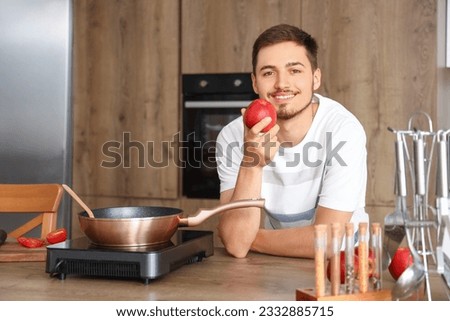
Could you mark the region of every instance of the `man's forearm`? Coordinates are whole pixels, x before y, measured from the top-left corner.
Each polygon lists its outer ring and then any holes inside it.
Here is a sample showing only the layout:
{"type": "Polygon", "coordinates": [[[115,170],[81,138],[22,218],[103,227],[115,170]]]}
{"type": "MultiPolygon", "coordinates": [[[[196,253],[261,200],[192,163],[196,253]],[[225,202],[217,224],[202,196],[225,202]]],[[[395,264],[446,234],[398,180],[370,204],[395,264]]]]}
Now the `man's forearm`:
{"type": "Polygon", "coordinates": [[[314,258],[314,230],[313,226],[304,226],[306,227],[293,228],[289,229],[271,230],[260,229],[257,234],[254,241],[251,246],[251,250],[256,252],[280,256],[308,258],[314,258]]]}
{"type": "MultiPolygon", "coordinates": [[[[238,257],[245,257],[250,249],[250,247],[255,238],[260,226],[261,210],[258,208],[241,208],[239,209],[231,210],[221,214],[219,226],[219,234],[228,252],[232,255],[238,257]]],[[[221,198],[221,202],[224,203],[237,200],[255,198],[260,198],[262,170],[262,168],[241,167],[238,177],[235,189],[232,193],[224,194],[225,196],[221,198]]]]}

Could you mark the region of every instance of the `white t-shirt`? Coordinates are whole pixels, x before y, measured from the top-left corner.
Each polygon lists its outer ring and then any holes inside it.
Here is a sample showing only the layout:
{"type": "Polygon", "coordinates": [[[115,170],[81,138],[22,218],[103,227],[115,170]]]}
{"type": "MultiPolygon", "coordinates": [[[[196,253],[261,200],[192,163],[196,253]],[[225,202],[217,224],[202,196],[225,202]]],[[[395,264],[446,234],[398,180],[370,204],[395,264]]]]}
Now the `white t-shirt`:
{"type": "MultiPolygon", "coordinates": [[[[270,164],[263,168],[261,197],[265,199],[266,218],[265,227],[275,229],[309,225],[314,223],[316,205],[342,211],[353,212],[352,220],[357,231],[359,221],[368,222],[368,216],[364,211],[367,176],[366,153],[366,137],[363,127],[354,115],[338,102],[316,94],[319,99],[319,106],[310,129],[303,140],[298,145],[288,148],[281,147],[270,164]]],[[[243,140],[243,119],[239,117],[224,127],[218,136],[216,146],[216,156],[221,192],[234,188],[243,156],[242,150],[243,140]]]]}

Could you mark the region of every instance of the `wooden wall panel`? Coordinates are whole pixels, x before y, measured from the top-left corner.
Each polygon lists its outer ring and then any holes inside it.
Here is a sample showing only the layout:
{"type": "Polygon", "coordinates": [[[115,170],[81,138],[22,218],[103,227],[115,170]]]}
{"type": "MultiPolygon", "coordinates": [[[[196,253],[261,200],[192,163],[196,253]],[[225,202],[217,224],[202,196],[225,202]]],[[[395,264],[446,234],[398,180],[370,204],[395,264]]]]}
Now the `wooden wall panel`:
{"type": "Polygon", "coordinates": [[[300,0],[229,0],[225,1],[197,0],[182,0],[182,12],[181,16],[182,34],[182,73],[244,72],[251,72],[251,52],[254,40],[265,29],[275,24],[282,23],[300,24],[300,0]]]}
{"type": "Polygon", "coordinates": [[[322,0],[302,0],[302,27],[309,32],[318,40],[320,48],[319,63],[322,69],[323,81],[321,92],[341,102],[359,118],[365,128],[367,136],[369,178],[368,179],[367,204],[373,211],[374,219],[379,220],[387,214],[383,206],[393,205],[394,195],[394,135],[387,130],[388,126],[398,129],[406,129],[409,116],[416,111],[426,111],[435,122],[436,88],[436,1],[406,0],[381,0],[375,1],[341,0],[330,1],[322,0]]]}
{"type": "Polygon", "coordinates": [[[177,156],[175,149],[162,148],[161,142],[172,140],[179,127],[179,0],[133,0],[129,1],[89,0],[74,1],[74,137],[74,187],[80,194],[112,197],[173,198],[178,197],[178,168],[173,164],[177,156]],[[149,158],[159,162],[165,159],[168,165],[161,168],[149,165],[149,158]],[[109,142],[120,145],[111,146],[108,150],[116,154],[103,154],[104,144],[109,142]],[[106,162],[114,168],[103,167],[101,162],[106,162]],[[114,159],[120,159],[120,164],[113,164],[114,159]],[[154,149],[150,148],[149,142],[154,142],[154,149]]]}

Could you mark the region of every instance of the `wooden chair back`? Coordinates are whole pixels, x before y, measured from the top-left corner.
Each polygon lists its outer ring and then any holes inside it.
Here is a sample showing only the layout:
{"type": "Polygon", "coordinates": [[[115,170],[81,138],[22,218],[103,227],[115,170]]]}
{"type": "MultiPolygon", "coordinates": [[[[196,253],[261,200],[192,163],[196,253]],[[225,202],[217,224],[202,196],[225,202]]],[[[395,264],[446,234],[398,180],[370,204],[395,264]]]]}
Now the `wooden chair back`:
{"type": "Polygon", "coordinates": [[[30,220],[8,233],[8,237],[16,238],[21,236],[41,225],[41,238],[45,238],[48,233],[56,229],[58,209],[60,204],[63,193],[63,189],[61,185],[57,184],[0,184],[0,215],[5,213],[14,214],[18,214],[31,213],[36,215],[30,220]]]}

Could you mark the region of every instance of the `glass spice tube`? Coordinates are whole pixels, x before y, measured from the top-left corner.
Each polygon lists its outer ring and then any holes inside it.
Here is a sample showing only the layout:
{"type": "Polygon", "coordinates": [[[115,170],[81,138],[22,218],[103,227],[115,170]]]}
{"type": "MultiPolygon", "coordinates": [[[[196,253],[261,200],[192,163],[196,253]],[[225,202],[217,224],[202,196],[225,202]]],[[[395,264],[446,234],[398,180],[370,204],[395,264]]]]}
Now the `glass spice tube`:
{"type": "Polygon", "coordinates": [[[360,293],[366,293],[368,290],[368,259],[369,250],[368,249],[368,223],[359,223],[359,235],[358,254],[359,264],[358,279],[359,289],[360,293]]]}
{"type": "Polygon", "coordinates": [[[325,269],[327,257],[326,253],[327,243],[327,225],[323,224],[319,224],[314,226],[315,230],[315,277],[316,297],[321,297],[325,295],[325,278],[326,276],[325,269]]]}
{"type": "Polygon", "coordinates": [[[340,231],[340,224],[336,223],[331,224],[332,245],[331,243],[332,251],[330,261],[330,271],[331,291],[331,295],[335,296],[339,295],[340,289],[341,278],[340,277],[340,237],[339,233],[340,231]]]}
{"type": "Polygon", "coordinates": [[[350,222],[345,224],[345,292],[349,294],[354,292],[355,275],[354,264],[354,224],[350,222]]]}
{"type": "Polygon", "coordinates": [[[371,248],[374,255],[372,270],[372,275],[371,280],[373,290],[381,290],[382,286],[382,250],[381,231],[381,227],[379,223],[371,223],[371,230],[372,231],[371,238],[371,248]]]}

